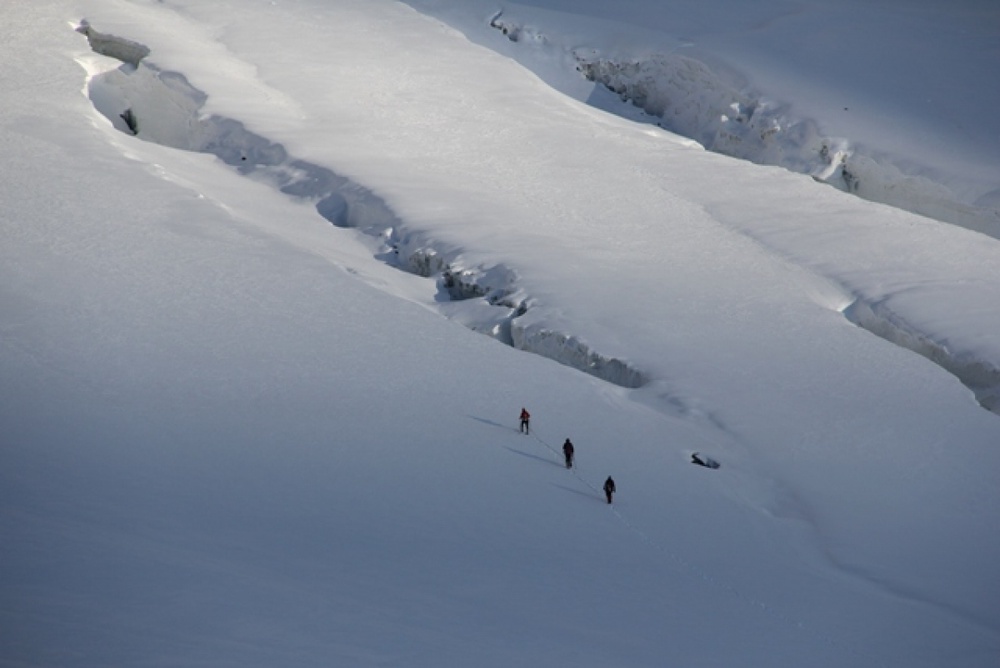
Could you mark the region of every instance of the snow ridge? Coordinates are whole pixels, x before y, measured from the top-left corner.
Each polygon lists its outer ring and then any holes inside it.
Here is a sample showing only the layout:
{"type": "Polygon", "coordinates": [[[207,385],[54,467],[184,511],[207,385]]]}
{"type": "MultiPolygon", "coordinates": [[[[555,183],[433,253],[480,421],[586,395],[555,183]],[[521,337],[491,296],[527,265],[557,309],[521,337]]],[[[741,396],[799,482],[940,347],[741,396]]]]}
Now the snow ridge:
{"type": "Polygon", "coordinates": [[[466,267],[460,249],[443,244],[409,228],[377,194],[325,167],[291,156],[284,146],[249,130],[238,120],[217,115],[201,116],[200,112],[208,96],[191,85],[183,73],[164,71],[143,61],[150,49],[130,40],[97,33],[84,21],[77,30],[87,35],[95,51],[126,63],[120,68],[92,77],[87,87],[92,104],[117,129],[140,139],[183,150],[212,154],[242,174],[266,182],[289,196],[314,201],[317,213],[336,227],[354,228],[377,240],[375,257],[399,269],[437,280],[437,302],[475,302],[439,308],[444,315],[519,350],[538,354],[620,386],[634,388],[647,383],[647,375],[622,360],[597,353],[576,336],[520,323],[532,300],[517,287],[517,273],[503,265],[466,267]]]}
{"type": "MultiPolygon", "coordinates": [[[[519,286],[517,273],[507,266],[466,266],[461,249],[440,243],[407,226],[382,199],[368,189],[320,165],[292,157],[283,146],[247,129],[240,121],[215,115],[199,115],[208,95],[194,88],[181,73],[164,71],[142,60],[149,52],[147,47],[127,39],[101,34],[84,22],[78,30],[87,35],[96,50],[126,63],[122,67],[91,78],[88,89],[93,105],[120,131],[169,147],[212,154],[244,175],[264,180],[289,196],[315,201],[316,212],[336,227],[357,229],[376,240],[375,257],[401,270],[436,280],[438,308],[445,316],[516,349],[537,354],[625,388],[637,388],[649,383],[649,376],[626,361],[597,352],[578,336],[549,328],[524,317],[534,302],[519,286]]],[[[1000,414],[1000,369],[979,359],[959,359],[892,313],[885,304],[875,304],[859,299],[844,311],[845,317],[870,332],[921,355],[949,371],[974,392],[982,407],[1000,414]]],[[[697,91],[713,80],[710,71],[695,60],[678,57],[651,59],[657,72],[673,72],[669,78],[640,76],[646,66],[641,63],[617,64],[596,57],[589,59],[577,53],[581,70],[620,89],[623,96],[666,114],[670,105],[659,87],[665,80],[689,87],[687,104],[675,105],[674,115],[693,130],[706,115],[693,100],[697,91]]],[[[719,124],[715,134],[731,147],[753,147],[762,155],[781,146],[773,141],[780,129],[752,100],[741,99],[720,84],[708,87],[718,92],[714,104],[729,103],[733,117],[719,124]]],[[[844,165],[845,147],[821,142],[812,168],[826,174],[844,165]]],[[[525,28],[506,24],[497,16],[490,23],[514,42],[525,38],[525,28]]],[[[811,130],[798,136],[800,147],[820,138],[811,130]]]]}
{"type": "Polygon", "coordinates": [[[994,413],[1000,414],[1000,369],[987,361],[968,356],[957,356],[951,353],[945,343],[935,341],[912,326],[894,312],[885,301],[871,302],[859,299],[842,311],[847,319],[861,328],[897,345],[919,354],[953,374],[967,387],[971,390],[982,407],[994,413]]]}
{"type": "MultiPolygon", "coordinates": [[[[569,45],[560,37],[507,18],[500,11],[488,23],[512,42],[562,50],[572,58],[580,75],[616,94],[622,103],[633,106],[647,116],[647,120],[671,132],[695,140],[708,150],[760,164],[779,166],[803,174],[868,200],[883,203],[1000,238],[1000,209],[988,197],[971,204],[962,201],[949,188],[902,165],[887,156],[854,145],[846,138],[825,136],[815,121],[790,116],[788,107],[767,102],[755,93],[733,84],[697,59],[671,52],[628,58],[606,55],[593,48],[569,45]]],[[[635,117],[623,110],[616,113],[635,117]]]]}
{"type": "Polygon", "coordinates": [[[91,27],[88,21],[84,18],[76,30],[86,36],[91,47],[94,52],[119,60],[133,67],[138,67],[140,61],[150,53],[150,49],[145,45],[113,35],[98,32],[91,27]]]}

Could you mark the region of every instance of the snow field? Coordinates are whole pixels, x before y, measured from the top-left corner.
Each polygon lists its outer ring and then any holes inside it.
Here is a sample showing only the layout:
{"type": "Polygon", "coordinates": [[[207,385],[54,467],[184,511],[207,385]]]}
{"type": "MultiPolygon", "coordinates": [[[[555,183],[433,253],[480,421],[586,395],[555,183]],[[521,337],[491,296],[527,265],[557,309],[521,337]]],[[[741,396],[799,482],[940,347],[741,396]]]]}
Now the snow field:
{"type": "Polygon", "coordinates": [[[853,303],[881,304],[954,350],[993,360],[991,245],[971,234],[856,200],[785,172],[739,164],[563,98],[520,69],[395,2],[245,4],[238,15],[199,3],[49,2],[16,11],[7,25],[11,91],[1,120],[8,145],[0,251],[0,425],[0,616],[0,663],[12,665],[625,665],[991,665],[998,650],[994,535],[997,418],[939,366],[855,327],[843,313],[853,303]],[[123,133],[82,79],[119,65],[97,62],[65,16],[150,46],[152,63],[208,94],[200,118],[227,118],[311,166],[344,177],[381,199],[408,229],[447,250],[462,269],[505,267],[530,308],[510,323],[533,332],[563,332],[650,375],[641,388],[620,388],[538,356],[522,354],[439,317],[490,323],[482,301],[443,302],[440,282],[397,271],[378,258],[372,240],[332,225],[315,207],[205,155],[171,149],[123,133]],[[578,470],[567,472],[555,450],[567,435],[577,444],[578,470]],[[608,509],[597,489],[608,473],[619,483],[616,504],[608,509]],[[533,412],[534,436],[517,435],[515,417],[522,404],[533,412]],[[724,462],[716,472],[687,464],[694,449],[724,462]]]}

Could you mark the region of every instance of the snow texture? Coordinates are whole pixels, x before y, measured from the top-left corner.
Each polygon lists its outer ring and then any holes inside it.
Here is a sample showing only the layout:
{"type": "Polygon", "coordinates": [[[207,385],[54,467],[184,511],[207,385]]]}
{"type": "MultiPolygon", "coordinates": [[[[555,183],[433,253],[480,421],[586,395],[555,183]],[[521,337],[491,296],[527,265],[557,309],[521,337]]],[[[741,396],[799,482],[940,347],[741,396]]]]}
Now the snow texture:
{"type": "Polygon", "coordinates": [[[998,163],[982,104],[995,102],[996,11],[981,3],[912,3],[675,2],[669,12],[646,0],[505,3],[440,0],[243,0],[238,8],[188,0],[41,0],[19,4],[4,18],[0,256],[0,666],[332,666],[996,666],[1000,648],[996,469],[1000,466],[1000,241],[994,238],[998,163]],[[576,446],[574,469],[566,470],[559,446],[568,436],[576,446]],[[925,53],[961,79],[953,85],[928,66],[925,53]],[[532,411],[531,436],[517,433],[520,407],[532,411]],[[611,474],[619,488],[609,508],[600,487],[611,474]]]}

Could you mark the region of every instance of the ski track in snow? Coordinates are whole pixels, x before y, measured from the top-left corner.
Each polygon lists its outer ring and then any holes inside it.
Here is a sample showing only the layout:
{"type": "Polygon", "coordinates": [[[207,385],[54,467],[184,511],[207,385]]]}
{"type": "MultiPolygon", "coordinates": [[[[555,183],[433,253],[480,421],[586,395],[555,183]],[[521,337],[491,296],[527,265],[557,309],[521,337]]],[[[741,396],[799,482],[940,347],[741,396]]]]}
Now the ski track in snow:
{"type": "MultiPolygon", "coordinates": [[[[212,154],[246,177],[265,182],[289,197],[314,203],[317,215],[335,226],[357,228],[368,236],[374,256],[396,268],[435,279],[439,313],[510,344],[519,330],[516,319],[532,302],[515,273],[503,265],[464,267],[463,249],[442,245],[402,220],[375,193],[327,168],[289,155],[285,147],[251,131],[237,119],[219,116],[201,117],[198,112],[205,94],[193,88],[182,73],[161,71],[143,64],[144,45],[87,28],[83,31],[97,48],[113,53],[125,64],[117,70],[92,76],[87,86],[93,104],[120,132],[181,149],[212,154]],[[162,113],[174,114],[165,123],[162,113]]],[[[779,604],[780,591],[755,591],[753,581],[736,588],[737,579],[712,572],[711,562],[684,557],[685,545],[656,535],[656,523],[639,508],[631,513],[627,495],[624,503],[607,509],[635,540],[687,573],[698,587],[723,593],[720,600],[730,597],[759,620],[770,619],[790,636],[810,637],[816,649],[825,648],[853,665],[886,665],[864,651],[880,652],[882,647],[837,640],[837,628],[809,622],[807,615],[789,615],[797,607],[779,604]]],[[[633,371],[636,384],[645,382],[644,374],[619,360],[602,358],[571,334],[541,331],[527,346],[540,339],[554,358],[589,372],[603,369],[609,381],[633,387],[620,379],[633,371]]],[[[835,561],[833,550],[826,551],[832,565],[846,577],[873,584],[890,596],[946,612],[984,626],[955,607],[920,596],[919,589],[907,590],[905,579],[884,581],[878,572],[835,561]]],[[[801,521],[816,532],[818,542],[823,542],[821,516],[813,515],[793,489],[781,488],[772,519],[801,521]]],[[[908,329],[892,315],[891,304],[859,298],[845,307],[838,301],[836,309],[852,320],[867,308],[866,321],[891,318],[897,332],[908,329]]],[[[546,450],[536,454],[504,446],[508,451],[561,467],[561,454],[548,434],[532,431],[533,440],[546,450]]],[[[604,505],[598,482],[592,481],[586,467],[571,472],[588,492],[556,485],[604,505]]],[[[754,239],[763,249],[817,278],[807,265],[770,248],[764,240],[754,239]]],[[[691,413],[681,399],[671,398],[678,413],[687,419],[691,413]]],[[[719,431],[739,441],[736,432],[713,420],[719,431]]],[[[344,269],[372,285],[374,280],[351,268],[344,269]]],[[[718,475],[689,466],[696,477],[718,475]]],[[[511,428],[480,418],[472,418],[505,429],[511,428]]],[[[698,433],[698,438],[711,440],[708,433],[698,433]]],[[[256,570],[243,575],[260,578],[256,570]]],[[[644,402],[663,410],[647,397],[644,402]]],[[[770,514],[770,506],[757,509],[770,514]]]]}
{"type": "MultiPolygon", "coordinates": [[[[620,504],[612,503],[609,509],[621,525],[641,543],[666,558],[701,583],[725,594],[756,614],[767,616],[791,632],[807,635],[810,639],[843,657],[850,657],[854,665],[885,666],[889,664],[859,650],[856,646],[844,644],[831,636],[790,616],[763,598],[746,595],[737,587],[713,574],[696,562],[691,561],[654,538],[620,509],[620,504]]],[[[876,577],[838,559],[832,551],[824,548],[823,552],[830,565],[846,577],[876,588],[888,595],[916,606],[944,612],[978,627],[987,634],[994,634],[987,620],[980,619],[953,606],[941,605],[913,591],[876,577]]],[[[532,427],[527,436],[546,450],[545,457],[505,446],[508,451],[560,468],[564,468],[563,455],[552,439],[539,435],[538,427],[532,427]]],[[[577,460],[568,472],[591,492],[583,495],[605,505],[603,491],[599,482],[595,482],[583,472],[577,460]]],[[[523,435],[518,430],[499,423],[479,418],[473,418],[486,424],[523,435]]],[[[818,535],[819,530],[814,521],[805,516],[804,519],[818,535]]],[[[583,494],[574,488],[558,486],[577,494],[583,494]]],[[[801,506],[801,500],[796,499],[796,505],[801,506]]]]}
{"type": "MultiPolygon", "coordinates": [[[[887,665],[859,652],[856,648],[837,641],[819,630],[792,618],[764,600],[745,595],[738,588],[710,573],[698,564],[687,559],[653,538],[633,522],[612,502],[610,510],[621,524],[642,543],[659,554],[664,556],[704,584],[726,594],[758,614],[765,614],[792,631],[805,634],[818,643],[839,652],[840,656],[849,656],[863,665],[887,665]]],[[[894,590],[886,584],[871,578],[860,572],[855,572],[831,559],[831,564],[846,575],[875,585],[901,598],[933,607],[935,603],[908,596],[905,592],[894,590]]],[[[537,428],[532,428],[529,437],[549,451],[550,457],[541,460],[560,467],[564,466],[561,451],[546,439],[539,436],[537,428]]],[[[602,487],[582,474],[578,463],[574,461],[573,466],[569,471],[579,482],[590,490],[594,498],[604,504],[602,487]]],[[[989,631],[986,625],[975,619],[969,620],[989,631]]],[[[959,610],[950,610],[955,616],[966,617],[959,610]]]]}

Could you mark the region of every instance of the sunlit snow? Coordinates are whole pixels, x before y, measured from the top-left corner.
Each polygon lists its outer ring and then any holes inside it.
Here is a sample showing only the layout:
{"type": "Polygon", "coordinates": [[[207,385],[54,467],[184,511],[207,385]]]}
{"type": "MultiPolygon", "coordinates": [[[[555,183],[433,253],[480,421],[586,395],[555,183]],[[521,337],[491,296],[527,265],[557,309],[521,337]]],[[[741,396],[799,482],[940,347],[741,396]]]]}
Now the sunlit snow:
{"type": "Polygon", "coordinates": [[[1000,658],[1000,488],[1000,242],[996,238],[1000,168],[981,104],[995,100],[997,13],[983,3],[727,2],[564,2],[247,0],[224,4],[181,0],[38,0],[5,13],[0,240],[0,665],[19,666],[995,666],[1000,658]],[[521,406],[532,411],[530,436],[517,432],[521,406]],[[567,471],[560,446],[570,437],[577,465],[567,471]],[[610,508],[600,487],[610,474],[618,487],[610,508]],[[898,57],[917,38],[929,48],[912,59],[898,57]],[[926,67],[935,51],[946,75],[926,67]],[[719,468],[691,465],[694,452],[719,468]]]}

